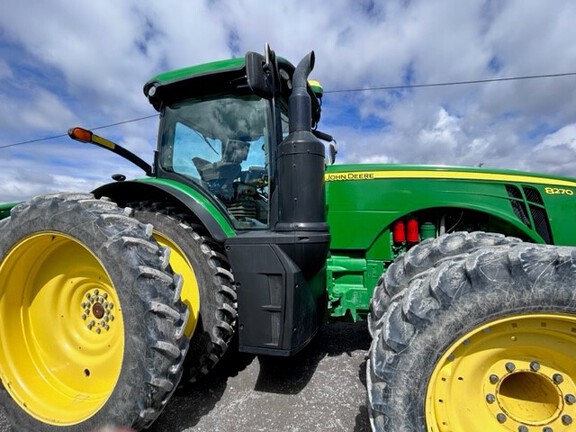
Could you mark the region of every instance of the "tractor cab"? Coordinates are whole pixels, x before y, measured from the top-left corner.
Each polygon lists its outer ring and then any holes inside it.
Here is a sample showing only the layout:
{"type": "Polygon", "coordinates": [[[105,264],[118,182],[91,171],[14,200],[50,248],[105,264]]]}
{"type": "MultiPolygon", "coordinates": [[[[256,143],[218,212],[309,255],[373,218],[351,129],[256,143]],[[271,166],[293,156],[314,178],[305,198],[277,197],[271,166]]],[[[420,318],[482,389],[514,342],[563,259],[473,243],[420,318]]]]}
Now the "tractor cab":
{"type": "MultiPolygon", "coordinates": [[[[215,200],[230,218],[236,230],[266,229],[277,221],[276,174],[277,145],[289,134],[289,97],[293,86],[292,79],[295,67],[268,50],[266,56],[250,52],[243,58],[216,62],[170,72],[156,76],[145,85],[144,91],[152,105],[161,113],[161,118],[155,172],[157,177],[173,179],[199,189],[215,200]]],[[[307,85],[311,102],[310,121],[315,126],[320,117],[319,86],[316,82],[313,89],[307,85]]]]}
{"type": "MultiPolygon", "coordinates": [[[[270,166],[268,156],[272,138],[269,131],[274,130],[268,101],[253,95],[240,96],[234,95],[223,95],[218,97],[206,99],[199,98],[189,99],[164,107],[158,154],[158,172],[160,176],[175,177],[186,177],[186,182],[192,182],[199,185],[225,206],[237,228],[243,229],[268,227],[268,213],[270,166]]],[[[283,129],[287,128],[286,119],[282,124],[283,129]]]]}

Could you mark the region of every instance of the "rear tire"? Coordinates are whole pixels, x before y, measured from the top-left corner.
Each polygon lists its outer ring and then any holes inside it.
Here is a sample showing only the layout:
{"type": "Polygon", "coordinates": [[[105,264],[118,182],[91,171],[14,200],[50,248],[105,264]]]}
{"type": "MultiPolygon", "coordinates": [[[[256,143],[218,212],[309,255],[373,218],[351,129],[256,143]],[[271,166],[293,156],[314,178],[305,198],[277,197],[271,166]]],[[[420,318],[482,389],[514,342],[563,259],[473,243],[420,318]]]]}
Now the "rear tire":
{"type": "Polygon", "coordinates": [[[450,430],[473,432],[481,431],[568,430],[576,414],[576,365],[572,359],[576,350],[576,292],[574,288],[576,249],[519,243],[500,246],[485,247],[464,255],[446,260],[427,272],[405,282],[406,290],[394,299],[383,317],[370,349],[367,370],[367,383],[371,425],[374,431],[417,432],[450,430]]]}
{"type": "Polygon", "coordinates": [[[188,222],[189,217],[176,208],[164,204],[144,203],[134,205],[136,218],[143,222],[154,225],[154,235],[159,243],[171,249],[171,264],[174,271],[183,275],[184,283],[182,294],[182,300],[189,308],[191,312],[186,328],[186,333],[191,339],[184,371],[184,379],[192,384],[210,372],[225,354],[234,336],[237,314],[237,300],[233,277],[230,270],[230,265],[219,244],[212,240],[203,227],[188,222]]]}
{"type": "Polygon", "coordinates": [[[380,325],[380,321],[387,309],[392,298],[403,290],[407,281],[418,274],[427,270],[443,260],[460,254],[470,252],[480,247],[519,243],[519,238],[507,237],[502,234],[481,232],[457,232],[432,239],[428,239],[416,245],[403,255],[398,258],[380,277],[374,290],[370,305],[370,312],[368,316],[368,327],[372,337],[380,325]]]}
{"type": "Polygon", "coordinates": [[[180,299],[181,280],[170,272],[168,251],[153,240],[151,226],[143,225],[113,203],[85,194],[57,194],[38,197],[12,208],[11,217],[0,221],[0,376],[0,401],[14,429],[25,431],[92,431],[101,426],[112,424],[140,430],[151,424],[162,411],[180,379],[187,345],[184,329],[188,311],[180,299]]]}

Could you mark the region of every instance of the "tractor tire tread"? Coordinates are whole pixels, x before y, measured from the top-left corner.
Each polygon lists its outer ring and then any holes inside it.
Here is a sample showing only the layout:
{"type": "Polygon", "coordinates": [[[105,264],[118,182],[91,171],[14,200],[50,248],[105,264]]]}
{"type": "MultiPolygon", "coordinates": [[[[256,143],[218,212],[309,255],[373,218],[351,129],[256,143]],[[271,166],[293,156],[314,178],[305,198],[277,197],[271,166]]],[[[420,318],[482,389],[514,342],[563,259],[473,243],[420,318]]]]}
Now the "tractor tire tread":
{"type": "Polygon", "coordinates": [[[427,239],[413,247],[408,251],[396,259],[380,277],[375,288],[372,296],[368,318],[368,328],[373,337],[380,324],[383,316],[392,298],[403,290],[405,281],[449,258],[462,254],[471,252],[480,247],[519,243],[520,239],[497,233],[490,233],[479,231],[473,232],[457,232],[437,237],[433,239],[427,239]]]}
{"type": "Polygon", "coordinates": [[[488,320],[517,313],[535,313],[546,311],[576,314],[576,292],[571,288],[575,272],[576,248],[503,241],[498,245],[489,244],[470,248],[468,252],[442,261],[424,273],[405,272],[406,281],[399,282],[407,287],[394,298],[382,316],[380,325],[375,330],[367,361],[368,410],[373,431],[388,432],[427,432],[432,426],[426,425],[424,403],[429,377],[440,352],[457,339],[459,333],[466,333],[465,328],[474,328],[488,320]]]}
{"type": "Polygon", "coordinates": [[[191,238],[202,257],[202,265],[211,275],[211,280],[208,287],[200,287],[200,315],[204,328],[194,333],[190,342],[190,346],[185,364],[183,384],[196,382],[212,371],[227,350],[233,339],[237,318],[237,301],[234,278],[232,274],[230,264],[224,252],[222,244],[213,239],[202,225],[198,224],[194,217],[187,213],[180,207],[173,203],[163,203],[144,201],[128,204],[134,209],[136,218],[144,212],[151,214],[158,214],[162,217],[170,219],[191,238]]]}

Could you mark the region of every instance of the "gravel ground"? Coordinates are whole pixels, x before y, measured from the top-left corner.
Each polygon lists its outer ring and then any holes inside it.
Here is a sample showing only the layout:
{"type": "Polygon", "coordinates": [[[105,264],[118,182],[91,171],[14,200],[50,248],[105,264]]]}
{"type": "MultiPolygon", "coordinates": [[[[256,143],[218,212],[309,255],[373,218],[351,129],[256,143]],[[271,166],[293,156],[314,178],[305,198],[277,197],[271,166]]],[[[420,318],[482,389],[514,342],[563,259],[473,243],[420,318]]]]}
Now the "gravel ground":
{"type": "MultiPolygon", "coordinates": [[[[172,398],[164,412],[148,431],[153,432],[199,432],[274,431],[278,432],[337,431],[361,432],[370,430],[366,407],[365,360],[370,341],[365,323],[335,323],[323,327],[313,342],[303,352],[291,358],[270,358],[234,353],[226,358],[210,378],[185,391],[178,391],[172,398]]],[[[0,415],[0,432],[9,432],[6,420],[0,415]]]]}

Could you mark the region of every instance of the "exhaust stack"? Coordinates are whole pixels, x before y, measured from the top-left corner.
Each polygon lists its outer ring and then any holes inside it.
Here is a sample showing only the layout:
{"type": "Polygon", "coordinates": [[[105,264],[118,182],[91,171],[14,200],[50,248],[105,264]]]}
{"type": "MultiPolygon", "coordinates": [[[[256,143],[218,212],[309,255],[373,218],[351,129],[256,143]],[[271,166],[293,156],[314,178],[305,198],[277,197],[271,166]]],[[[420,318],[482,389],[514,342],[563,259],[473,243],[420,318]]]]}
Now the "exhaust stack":
{"type": "Polygon", "coordinates": [[[314,66],[315,60],[314,52],[311,52],[301,60],[297,66],[292,79],[293,89],[289,99],[289,120],[290,118],[289,129],[289,133],[300,131],[311,131],[311,103],[310,96],[307,89],[308,77],[314,66]]]}

